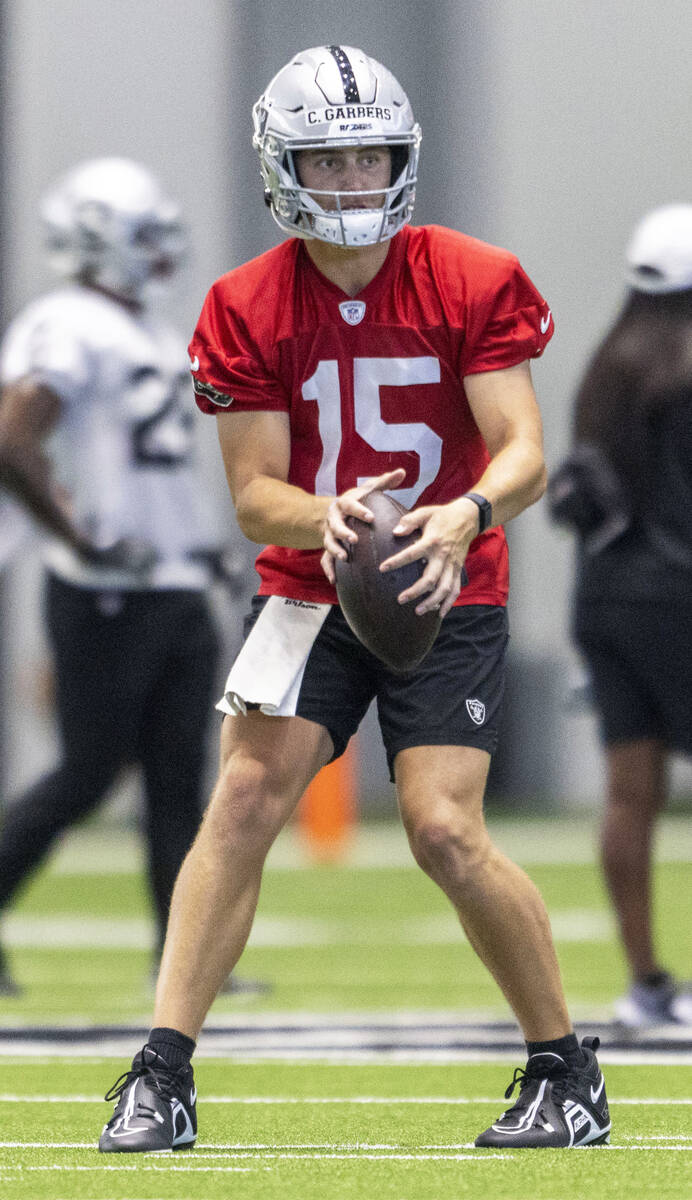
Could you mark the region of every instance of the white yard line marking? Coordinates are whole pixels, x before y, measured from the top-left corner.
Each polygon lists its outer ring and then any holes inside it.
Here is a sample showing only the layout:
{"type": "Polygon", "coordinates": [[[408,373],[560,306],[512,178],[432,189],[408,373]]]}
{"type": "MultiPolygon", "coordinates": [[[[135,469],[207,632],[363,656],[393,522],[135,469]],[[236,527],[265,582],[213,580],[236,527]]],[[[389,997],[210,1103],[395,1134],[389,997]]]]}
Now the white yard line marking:
{"type": "Polygon", "coordinates": [[[188,1165],[182,1166],[172,1164],[164,1166],[138,1164],[134,1165],[126,1164],[101,1164],[97,1166],[54,1164],[35,1166],[31,1165],[20,1168],[22,1173],[30,1171],[37,1172],[55,1171],[86,1172],[146,1171],[157,1172],[167,1171],[180,1172],[204,1172],[247,1173],[255,1169],[251,1167],[226,1166],[210,1167],[197,1167],[188,1165]]]}
{"type": "MultiPolygon", "coordinates": [[[[231,1038],[208,1042],[202,1037],[196,1060],[215,1061],[232,1059],[235,1067],[271,1062],[289,1063],[295,1066],[311,1066],[316,1063],[349,1067],[373,1065],[384,1071],[388,1068],[405,1066],[415,1068],[423,1066],[486,1063],[516,1065],[524,1052],[518,1047],[504,1050],[490,1044],[480,1047],[466,1044],[454,1048],[425,1045],[415,1047],[407,1046],[393,1049],[301,1046],[292,1049],[285,1044],[259,1047],[251,1044],[236,1045],[231,1038]]],[[[91,1063],[114,1059],[119,1071],[123,1062],[132,1058],[132,1037],[100,1041],[102,1056],[94,1060],[94,1041],[69,1041],[38,1044],[31,1040],[22,1041],[17,1033],[10,1039],[0,1042],[0,1058],[5,1067],[12,1061],[21,1066],[28,1061],[47,1064],[63,1062],[67,1058],[91,1063]]],[[[692,1039],[687,1050],[669,1051],[662,1042],[660,1048],[616,1050],[601,1048],[598,1059],[605,1065],[646,1066],[688,1066],[692,1064],[692,1039]]]]}
{"type": "MultiPolygon", "coordinates": [[[[506,1154],[480,1155],[476,1153],[459,1155],[456,1151],[476,1150],[473,1142],[423,1145],[418,1152],[406,1151],[400,1144],[382,1143],[236,1143],[223,1144],[211,1143],[197,1143],[196,1147],[185,1153],[196,1161],[203,1159],[262,1159],[266,1158],[315,1159],[327,1158],[356,1159],[432,1160],[437,1161],[494,1157],[505,1158],[506,1154]]],[[[622,1144],[610,1144],[609,1150],[630,1151],[651,1150],[661,1152],[672,1151],[692,1152],[692,1138],[685,1135],[637,1135],[622,1144]],[[646,1144],[665,1141],[673,1144],[646,1144]]],[[[96,1150],[96,1142],[33,1142],[1,1141],[0,1149],[39,1149],[96,1150]]],[[[144,1157],[173,1158],[174,1152],[161,1151],[144,1157]]]]}
{"type": "MultiPolygon", "coordinates": [[[[501,1096],[487,1097],[374,1096],[326,1097],[263,1096],[211,1096],[200,1097],[204,1104],[273,1105],[316,1105],[339,1104],[366,1105],[468,1105],[501,1103],[501,1096]]],[[[35,1095],[0,1093],[0,1103],[104,1103],[102,1095],[35,1095]]],[[[646,1098],[609,1098],[609,1103],[619,1105],[692,1106],[692,1097],[679,1098],[659,1097],[646,1098]]]]}
{"type": "MultiPolygon", "coordinates": [[[[396,920],[373,917],[366,922],[359,920],[258,916],[254,922],[248,945],[265,947],[393,944],[400,945],[443,945],[460,943],[464,937],[457,920],[447,913],[396,920]]],[[[5,920],[3,935],[6,944],[16,947],[147,949],[151,947],[152,925],[148,918],[130,918],[9,914],[5,920]]],[[[607,911],[590,908],[551,910],[550,917],[554,940],[568,942],[609,941],[614,935],[613,919],[607,911]]]]}
{"type": "MultiPolygon", "coordinates": [[[[598,819],[585,812],[568,819],[538,818],[502,819],[490,816],[488,822],[494,842],[520,865],[575,863],[585,865],[593,865],[598,819]]],[[[116,838],[106,830],[74,829],[67,837],[52,860],[51,869],[54,874],[84,874],[129,875],[142,873],[145,868],[141,839],[134,833],[119,829],[116,838]]],[[[344,859],[346,868],[416,868],[403,828],[399,822],[370,822],[355,829],[355,838],[344,859]]],[[[692,831],[687,817],[667,814],[661,819],[657,839],[657,860],[688,862],[692,856],[692,831]]],[[[267,869],[296,870],[313,865],[310,853],[299,833],[290,825],[279,836],[268,856],[267,869]]]]}
{"type": "MultiPolygon", "coordinates": [[[[218,1171],[227,1172],[242,1169],[234,1166],[198,1166],[196,1161],[204,1159],[230,1159],[260,1162],[278,1160],[305,1161],[333,1160],[342,1161],[409,1161],[452,1162],[465,1161],[484,1162],[496,1159],[512,1159],[514,1155],[503,1153],[457,1153],[454,1146],[438,1148],[443,1152],[401,1152],[384,1148],[384,1152],[376,1152],[378,1148],[317,1150],[248,1149],[235,1149],[224,1152],[207,1153],[187,1152],[194,1161],[181,1164],[173,1163],[173,1153],[160,1155],[167,1160],[165,1165],[128,1164],[120,1163],[113,1165],[104,1163],[97,1166],[60,1164],[14,1167],[8,1164],[2,1170],[38,1171],[55,1170],[94,1171],[101,1170],[130,1170],[207,1172],[218,1171]]],[[[692,1147],[685,1145],[629,1145],[612,1144],[602,1149],[614,1152],[619,1151],[690,1152],[692,1147]]],[[[37,1143],[31,1148],[55,1148],[96,1149],[94,1145],[37,1143]]],[[[463,1143],[458,1148],[474,1150],[473,1143],[463,1143]]]]}
{"type": "MultiPolygon", "coordinates": [[[[512,1154],[420,1154],[416,1153],[386,1154],[331,1153],[280,1153],[238,1153],[224,1157],[261,1162],[279,1160],[300,1160],[308,1162],[317,1160],[362,1161],[471,1161],[482,1163],[497,1159],[513,1159],[512,1154]]],[[[234,1166],[198,1166],[191,1164],[180,1165],[168,1162],[164,1165],[128,1164],[102,1164],[95,1166],[81,1165],[55,1164],[36,1166],[30,1165],[20,1168],[4,1167],[4,1169],[27,1171],[112,1171],[123,1170],[191,1172],[227,1172],[253,1169],[234,1166]]]]}
{"type": "Polygon", "coordinates": [[[83,1142],[36,1142],[4,1141],[0,1142],[0,1148],[15,1149],[42,1149],[46,1148],[57,1149],[94,1149],[96,1145],[96,1140],[87,1143],[83,1142]]]}

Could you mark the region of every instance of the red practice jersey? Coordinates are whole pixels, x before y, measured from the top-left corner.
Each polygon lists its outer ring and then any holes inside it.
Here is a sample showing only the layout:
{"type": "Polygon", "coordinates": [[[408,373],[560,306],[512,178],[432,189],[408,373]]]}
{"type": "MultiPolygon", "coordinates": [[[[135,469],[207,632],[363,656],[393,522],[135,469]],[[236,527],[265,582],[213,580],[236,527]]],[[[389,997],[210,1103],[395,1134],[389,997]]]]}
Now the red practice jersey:
{"type": "MultiPolygon", "coordinates": [[[[385,262],[375,278],[353,299],[317,271],[300,239],[291,239],[220,278],[209,291],[189,349],[197,403],[204,412],[268,410],[288,413],[291,435],[289,482],[315,495],[336,495],[383,472],[404,466],[407,478],[394,495],[408,508],[451,501],[476,485],[490,457],[467,402],[463,381],[466,375],[506,368],[541,354],[553,331],[551,312],[513,254],[443,227],[406,227],[393,238],[385,262]]],[[[320,568],[321,551],[266,546],[257,557],[261,593],[335,604],[336,594],[320,568]]],[[[507,545],[502,527],[496,527],[474,539],[465,562],[469,581],[457,600],[462,604],[505,604],[508,590],[507,545]]]]}

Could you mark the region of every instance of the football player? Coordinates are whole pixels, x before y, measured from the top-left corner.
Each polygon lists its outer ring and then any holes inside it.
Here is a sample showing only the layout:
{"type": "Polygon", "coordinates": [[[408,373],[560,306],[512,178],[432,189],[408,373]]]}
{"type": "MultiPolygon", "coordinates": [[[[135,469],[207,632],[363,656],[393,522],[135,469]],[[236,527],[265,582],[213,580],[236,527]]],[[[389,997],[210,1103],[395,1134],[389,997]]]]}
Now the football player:
{"type": "MultiPolygon", "coordinates": [[[[49,259],[65,282],[21,311],[5,334],[0,355],[0,481],[53,537],[46,545],[46,618],[55,668],[55,692],[62,753],[58,766],[7,807],[0,836],[0,908],[4,909],[56,840],[71,825],[93,809],[125,765],[136,762],[142,769],[146,802],[146,840],[159,958],[175,876],[198,828],[202,810],[206,736],[217,661],[217,635],[207,600],[219,538],[195,467],[188,359],[182,336],[153,313],[149,297],[176,272],[186,246],[178,209],[145,167],[125,159],[99,159],[78,164],[45,197],[42,215],[49,259]]],[[[20,991],[0,950],[0,995],[20,991]]]]}
{"type": "Polygon", "coordinates": [[[574,401],[573,448],[550,482],[549,499],[552,517],[579,534],[571,618],[573,638],[583,658],[603,746],[606,781],[605,809],[600,836],[601,862],[630,976],[629,990],[615,1002],[615,1021],[631,1034],[651,1027],[692,1025],[692,984],[677,980],[661,963],[662,950],[654,916],[656,832],[668,799],[668,775],[671,754],[692,755],[692,393],[692,204],[664,204],[643,216],[631,234],[624,262],[626,289],[620,311],[603,334],[586,367],[574,401]]]}
{"type": "Polygon", "coordinates": [[[507,549],[502,525],[541,497],[545,483],[541,425],[528,366],[552,336],[551,310],[512,254],[446,228],[411,227],[421,135],[405,93],[389,71],[358,48],[330,45],[303,51],[278,73],[254,107],[254,139],[271,214],[288,237],[280,246],[220,278],[209,291],[190,349],[197,404],[215,417],[230,488],[242,531],[264,547],[256,563],[261,579],[245,642],[228,679],[223,700],[222,769],[205,820],[176,885],[157,992],[155,1023],[145,1047],[109,1095],[117,1104],[99,1142],[103,1151],[142,1151],[190,1145],[197,1135],[191,1053],[219,984],[241,953],[252,925],[265,855],[316,771],[342,752],[374,697],[404,825],[416,860],[449,896],[470,941],[511,1004],[527,1040],[528,1064],[514,1075],[521,1089],[517,1102],[476,1140],[479,1146],[563,1147],[607,1142],[610,1124],[595,1037],[579,1045],[568,1017],[544,904],[529,878],[492,845],[483,818],[483,794],[499,725],[507,631],[507,549]],[[424,559],[421,579],[399,595],[420,613],[440,609],[441,631],[420,668],[396,676],[356,641],[336,603],[334,565],[353,536],[345,518],[372,519],[362,499],[372,487],[389,490],[411,511],[401,518],[400,533],[420,530],[420,539],[385,562],[382,569],[424,559]]]}

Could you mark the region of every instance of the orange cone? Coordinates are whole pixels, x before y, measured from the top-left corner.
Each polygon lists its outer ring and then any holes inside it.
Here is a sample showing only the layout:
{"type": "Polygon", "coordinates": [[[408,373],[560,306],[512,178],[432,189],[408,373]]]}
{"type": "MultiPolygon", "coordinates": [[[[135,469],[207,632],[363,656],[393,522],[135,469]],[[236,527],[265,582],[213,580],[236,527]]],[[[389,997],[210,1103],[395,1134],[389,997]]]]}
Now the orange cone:
{"type": "Polygon", "coordinates": [[[353,738],[342,756],[322,769],[313,780],[301,799],[298,810],[298,821],[301,834],[312,856],[319,861],[336,861],[343,857],[352,838],[357,817],[356,773],[357,757],[353,738]]]}

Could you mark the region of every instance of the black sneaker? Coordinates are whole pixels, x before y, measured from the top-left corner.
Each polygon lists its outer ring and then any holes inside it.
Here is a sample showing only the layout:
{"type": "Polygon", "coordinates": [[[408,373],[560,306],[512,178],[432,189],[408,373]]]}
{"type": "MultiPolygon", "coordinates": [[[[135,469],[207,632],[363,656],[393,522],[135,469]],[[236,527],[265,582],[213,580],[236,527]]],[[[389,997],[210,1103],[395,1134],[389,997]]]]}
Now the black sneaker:
{"type": "Polygon", "coordinates": [[[112,1117],[104,1127],[99,1143],[99,1150],[103,1152],[133,1152],[170,1150],[193,1145],[197,1134],[196,1097],[192,1067],[189,1065],[176,1071],[148,1044],[135,1056],[131,1069],[120,1077],[106,1095],[104,1100],[116,1102],[112,1117]]]}
{"type": "Polygon", "coordinates": [[[669,972],[660,972],[654,982],[642,980],[633,982],[627,994],[615,1002],[615,1017],[617,1024],[630,1031],[644,1030],[649,1028],[678,1022],[679,1019],[675,1012],[675,1006],[678,995],[678,987],[669,972]]]}
{"type": "Polygon", "coordinates": [[[516,1103],[501,1116],[499,1120],[477,1138],[474,1144],[479,1147],[564,1148],[608,1143],[611,1125],[604,1081],[595,1053],[600,1043],[598,1037],[585,1037],[581,1043],[583,1062],[580,1066],[569,1065],[561,1056],[550,1053],[540,1053],[530,1056],[525,1070],[518,1068],[505,1094],[506,1099],[510,1098],[518,1081],[521,1093],[516,1103]]]}

